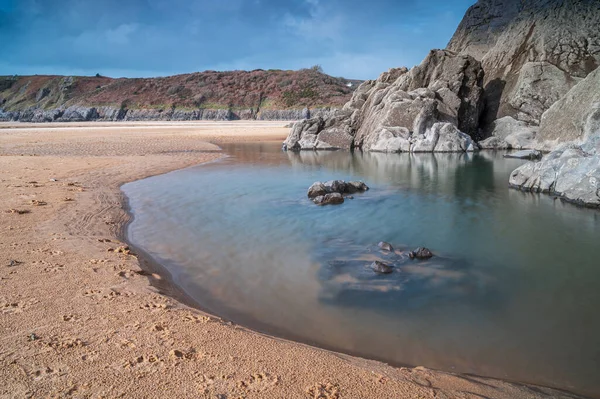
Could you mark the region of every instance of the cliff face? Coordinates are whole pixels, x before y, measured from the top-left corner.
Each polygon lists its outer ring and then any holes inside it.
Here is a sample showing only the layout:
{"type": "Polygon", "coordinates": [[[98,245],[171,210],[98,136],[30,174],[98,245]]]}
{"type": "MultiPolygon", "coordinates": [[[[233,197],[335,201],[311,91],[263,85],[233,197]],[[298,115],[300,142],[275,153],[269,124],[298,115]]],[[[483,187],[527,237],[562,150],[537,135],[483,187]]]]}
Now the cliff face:
{"type": "Polygon", "coordinates": [[[95,77],[33,76],[0,77],[0,120],[15,120],[39,122],[50,121],[123,120],[269,119],[295,120],[328,113],[330,108],[339,108],[347,101],[360,82],[332,77],[313,69],[307,69],[298,71],[264,70],[223,72],[204,72],[160,78],[114,79],[99,76],[95,77]]]}
{"type": "Polygon", "coordinates": [[[538,125],[544,112],[583,78],[600,66],[600,2],[596,0],[481,0],[469,9],[448,45],[448,49],[464,54],[468,54],[481,61],[485,74],[484,86],[485,92],[484,97],[485,109],[482,120],[482,126],[487,129],[494,120],[505,116],[509,116],[532,125],[538,125]]]}
{"type": "Polygon", "coordinates": [[[422,63],[412,69],[398,68],[382,74],[376,81],[365,81],[342,110],[327,118],[316,117],[296,124],[284,144],[289,150],[339,149],[351,149],[356,148],[367,151],[396,152],[456,152],[471,151],[475,149],[471,138],[477,134],[481,103],[483,73],[480,63],[470,56],[457,54],[446,50],[432,50],[422,63]]]}

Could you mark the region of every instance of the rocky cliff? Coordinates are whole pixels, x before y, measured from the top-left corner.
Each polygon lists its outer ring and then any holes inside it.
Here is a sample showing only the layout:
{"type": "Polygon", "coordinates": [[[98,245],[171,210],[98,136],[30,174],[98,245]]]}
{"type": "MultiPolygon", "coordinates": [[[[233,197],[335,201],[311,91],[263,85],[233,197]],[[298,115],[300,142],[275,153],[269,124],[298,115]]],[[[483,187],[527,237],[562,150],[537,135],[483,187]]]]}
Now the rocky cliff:
{"type": "Polygon", "coordinates": [[[516,169],[511,175],[509,183],[513,187],[528,191],[553,193],[566,200],[587,206],[600,207],[600,67],[579,83],[565,96],[544,113],[539,134],[546,144],[550,143],[556,148],[539,162],[530,162],[516,169]],[[568,141],[557,145],[558,141],[568,141]]]}
{"type": "Polygon", "coordinates": [[[108,120],[199,120],[203,119],[220,120],[244,119],[281,120],[296,120],[319,115],[326,115],[349,100],[359,81],[335,78],[322,73],[316,68],[297,71],[265,70],[222,72],[211,71],[160,78],[116,79],[99,76],[94,77],[52,76],[12,76],[0,77],[0,120],[14,120],[34,122],[108,120]]]}
{"type": "Polygon", "coordinates": [[[357,148],[374,151],[400,152],[464,150],[464,134],[480,143],[481,148],[515,148],[548,147],[543,140],[552,140],[551,146],[579,135],[557,120],[562,116],[544,117],[545,113],[556,104],[566,104],[565,95],[600,65],[600,0],[480,0],[470,8],[444,51],[433,51],[422,64],[409,71],[405,68],[394,69],[381,75],[376,81],[365,82],[341,111],[325,119],[316,118],[297,125],[285,143],[291,149],[357,148]],[[439,138],[452,140],[453,145],[437,145],[439,138]],[[550,125],[562,127],[562,132],[551,133],[550,125]]]}
{"type": "Polygon", "coordinates": [[[486,136],[492,134],[495,120],[504,117],[510,117],[531,126],[539,125],[543,113],[568,92],[579,81],[600,65],[600,2],[596,0],[480,0],[468,10],[447,48],[462,54],[468,54],[480,61],[485,72],[484,85],[484,111],[481,125],[486,136]]]}
{"type": "Polygon", "coordinates": [[[481,110],[481,102],[483,73],[480,63],[470,56],[457,54],[446,50],[432,50],[422,64],[410,70],[403,68],[393,69],[381,75],[377,80],[364,82],[343,109],[328,118],[317,117],[296,124],[284,144],[289,150],[331,149],[359,149],[367,151],[396,152],[449,152],[475,150],[469,133],[476,134],[481,110]]]}

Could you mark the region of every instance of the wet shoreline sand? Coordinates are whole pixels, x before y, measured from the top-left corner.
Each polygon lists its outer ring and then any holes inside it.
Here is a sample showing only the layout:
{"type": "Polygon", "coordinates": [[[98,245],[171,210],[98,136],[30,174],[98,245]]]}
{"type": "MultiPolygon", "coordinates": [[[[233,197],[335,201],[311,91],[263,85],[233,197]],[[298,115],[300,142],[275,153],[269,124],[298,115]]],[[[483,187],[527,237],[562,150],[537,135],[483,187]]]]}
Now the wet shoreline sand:
{"type": "Polygon", "coordinates": [[[124,229],[129,220],[126,201],[119,188],[124,183],[221,158],[222,154],[214,143],[282,140],[287,133],[283,123],[204,123],[127,126],[112,124],[107,128],[90,124],[57,129],[51,124],[13,128],[4,124],[0,130],[0,204],[0,383],[0,397],[134,397],[325,398],[385,397],[406,398],[448,397],[533,398],[577,396],[554,390],[484,378],[437,372],[422,368],[396,368],[377,362],[343,355],[257,333],[192,308],[184,296],[173,287],[163,269],[143,256],[139,258],[125,250],[124,229]]]}

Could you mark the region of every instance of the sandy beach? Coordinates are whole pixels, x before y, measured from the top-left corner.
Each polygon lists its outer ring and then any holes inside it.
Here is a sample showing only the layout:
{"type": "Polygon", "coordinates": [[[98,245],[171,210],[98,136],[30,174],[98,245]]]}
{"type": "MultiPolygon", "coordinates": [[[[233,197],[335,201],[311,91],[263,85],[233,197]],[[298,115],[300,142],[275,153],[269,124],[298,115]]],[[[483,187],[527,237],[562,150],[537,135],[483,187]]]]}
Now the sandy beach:
{"type": "Polygon", "coordinates": [[[131,181],[218,159],[223,155],[218,145],[227,142],[282,141],[288,133],[284,122],[167,122],[159,123],[0,124],[0,376],[0,398],[46,397],[109,398],[123,397],[222,398],[573,398],[577,396],[550,389],[471,376],[454,375],[422,368],[398,368],[256,333],[195,309],[155,266],[128,248],[120,238],[129,219],[120,186],[131,181]]]}

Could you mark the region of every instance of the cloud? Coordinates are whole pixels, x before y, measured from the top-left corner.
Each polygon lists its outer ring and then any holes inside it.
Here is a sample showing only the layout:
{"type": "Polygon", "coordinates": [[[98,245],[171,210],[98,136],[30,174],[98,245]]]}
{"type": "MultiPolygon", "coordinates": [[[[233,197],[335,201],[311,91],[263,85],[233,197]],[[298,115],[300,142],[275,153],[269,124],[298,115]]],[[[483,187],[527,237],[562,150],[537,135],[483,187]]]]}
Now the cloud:
{"type": "Polygon", "coordinates": [[[118,28],[106,30],[105,35],[106,39],[109,43],[122,45],[130,43],[130,38],[131,34],[135,32],[138,28],[138,24],[134,23],[129,24],[122,24],[117,27],[118,28]]]}

